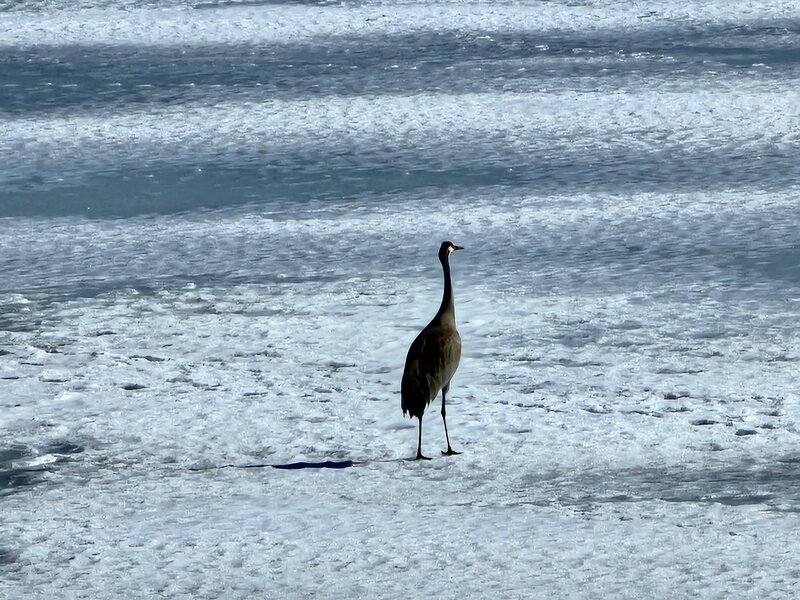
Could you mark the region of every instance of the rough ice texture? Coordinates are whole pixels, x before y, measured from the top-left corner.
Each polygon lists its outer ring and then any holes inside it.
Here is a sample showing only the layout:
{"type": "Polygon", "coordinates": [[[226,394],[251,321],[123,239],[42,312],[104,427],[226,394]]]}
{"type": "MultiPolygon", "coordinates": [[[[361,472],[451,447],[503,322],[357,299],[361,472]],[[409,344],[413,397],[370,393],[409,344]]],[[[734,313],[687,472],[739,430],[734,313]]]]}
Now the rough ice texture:
{"type": "MultiPolygon", "coordinates": [[[[486,65],[529,69],[535,77],[497,81],[455,64],[469,90],[445,78],[437,91],[265,98],[254,88],[178,93],[178,103],[142,88],[144,102],[88,97],[59,88],[75,105],[18,104],[0,124],[0,216],[0,597],[549,598],[789,598],[798,587],[800,372],[797,125],[797,9],[793,3],[471,4],[443,2],[325,6],[291,4],[121,10],[111,2],[77,10],[62,2],[43,5],[60,11],[0,13],[0,42],[26,59],[44,60],[36,44],[83,44],[107,57],[99,44],[154,45],[288,41],[449,27],[471,36],[550,29],[552,46],[521,56],[508,38],[486,65]],[[435,250],[444,238],[467,247],[451,260],[464,356],[447,400],[451,441],[462,456],[413,463],[417,423],[401,417],[399,387],[405,351],[438,306],[442,281],[435,250]],[[601,52],[596,62],[556,31],[616,27],[635,35],[660,17],[727,32],[756,31],[759,48],[786,49],[762,62],[725,58],[725,33],[714,34],[720,51],[696,56],[601,52]]],[[[435,456],[445,443],[436,400],[426,417],[424,452],[435,456]]],[[[408,60],[368,68],[369,80],[414,67],[408,60]]]]}

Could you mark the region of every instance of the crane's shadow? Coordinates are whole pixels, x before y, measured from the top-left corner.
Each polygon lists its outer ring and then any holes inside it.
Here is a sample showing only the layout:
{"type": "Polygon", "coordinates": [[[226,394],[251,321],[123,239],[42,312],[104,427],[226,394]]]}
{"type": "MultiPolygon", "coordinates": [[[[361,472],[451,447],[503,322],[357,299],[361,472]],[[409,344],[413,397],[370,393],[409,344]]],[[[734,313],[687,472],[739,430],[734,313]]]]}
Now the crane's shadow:
{"type": "Polygon", "coordinates": [[[272,468],[286,470],[322,469],[347,469],[359,463],[352,460],[340,460],[336,461],[332,460],[328,460],[324,461],[314,461],[312,462],[302,461],[290,463],[276,464],[265,465],[272,468]]]}
{"type": "Polygon", "coordinates": [[[414,458],[395,458],[393,459],[365,460],[353,460],[349,459],[341,460],[302,461],[287,463],[264,463],[242,464],[226,464],[214,466],[190,467],[187,469],[194,472],[220,469],[263,469],[270,468],[282,470],[318,470],[327,469],[340,470],[368,464],[414,462],[414,458]]]}
{"type": "Polygon", "coordinates": [[[341,469],[368,464],[399,463],[416,461],[412,456],[408,458],[378,459],[379,460],[343,460],[335,461],[331,460],[315,462],[306,462],[304,461],[291,463],[262,465],[277,469],[289,470],[308,469],[341,469]]]}

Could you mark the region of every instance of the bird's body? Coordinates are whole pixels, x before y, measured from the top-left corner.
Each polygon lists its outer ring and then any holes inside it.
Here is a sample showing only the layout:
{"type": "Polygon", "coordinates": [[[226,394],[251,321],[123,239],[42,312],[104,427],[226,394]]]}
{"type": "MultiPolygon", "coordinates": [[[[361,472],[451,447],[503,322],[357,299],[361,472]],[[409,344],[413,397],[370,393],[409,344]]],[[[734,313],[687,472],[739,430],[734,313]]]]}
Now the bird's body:
{"type": "Polygon", "coordinates": [[[423,329],[410,346],[407,356],[401,386],[401,401],[403,413],[419,419],[419,437],[417,459],[424,458],[421,451],[422,427],[422,419],[426,408],[441,391],[442,395],[442,413],[448,448],[444,454],[458,454],[451,448],[447,431],[445,402],[451,380],[458,367],[461,354],[461,339],[456,327],[455,316],[455,308],[449,264],[449,256],[453,251],[463,249],[447,241],[440,246],[439,257],[442,264],[444,276],[444,291],[441,305],[438,312],[428,325],[423,329]]]}

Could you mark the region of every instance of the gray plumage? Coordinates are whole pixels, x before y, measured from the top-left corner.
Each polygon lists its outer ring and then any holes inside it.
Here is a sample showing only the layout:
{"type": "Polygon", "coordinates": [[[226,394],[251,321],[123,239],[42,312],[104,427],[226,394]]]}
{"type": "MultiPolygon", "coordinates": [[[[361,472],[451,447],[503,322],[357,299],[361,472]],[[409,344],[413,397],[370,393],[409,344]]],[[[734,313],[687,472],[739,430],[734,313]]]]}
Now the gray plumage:
{"type": "Polygon", "coordinates": [[[444,425],[447,444],[445,455],[459,454],[451,448],[447,430],[445,404],[450,382],[457,369],[461,354],[461,339],[456,327],[455,316],[455,308],[449,262],[449,256],[453,251],[464,249],[445,240],[440,246],[439,259],[442,265],[444,277],[444,291],[440,308],[429,324],[423,329],[410,346],[407,356],[401,386],[401,399],[403,413],[419,419],[419,431],[417,459],[428,459],[421,453],[422,429],[422,421],[425,410],[441,390],[442,394],[442,404],[441,413],[444,425]]]}

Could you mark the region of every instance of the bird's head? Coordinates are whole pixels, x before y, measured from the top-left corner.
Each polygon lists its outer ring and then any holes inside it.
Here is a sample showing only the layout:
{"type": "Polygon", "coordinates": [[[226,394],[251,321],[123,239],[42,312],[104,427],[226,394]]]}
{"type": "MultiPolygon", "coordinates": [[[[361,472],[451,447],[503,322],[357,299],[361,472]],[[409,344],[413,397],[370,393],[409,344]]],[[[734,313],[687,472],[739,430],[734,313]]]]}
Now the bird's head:
{"type": "Polygon", "coordinates": [[[449,241],[443,241],[440,247],[439,254],[439,259],[443,262],[448,259],[451,253],[458,250],[462,250],[465,248],[455,245],[449,241]]]}

